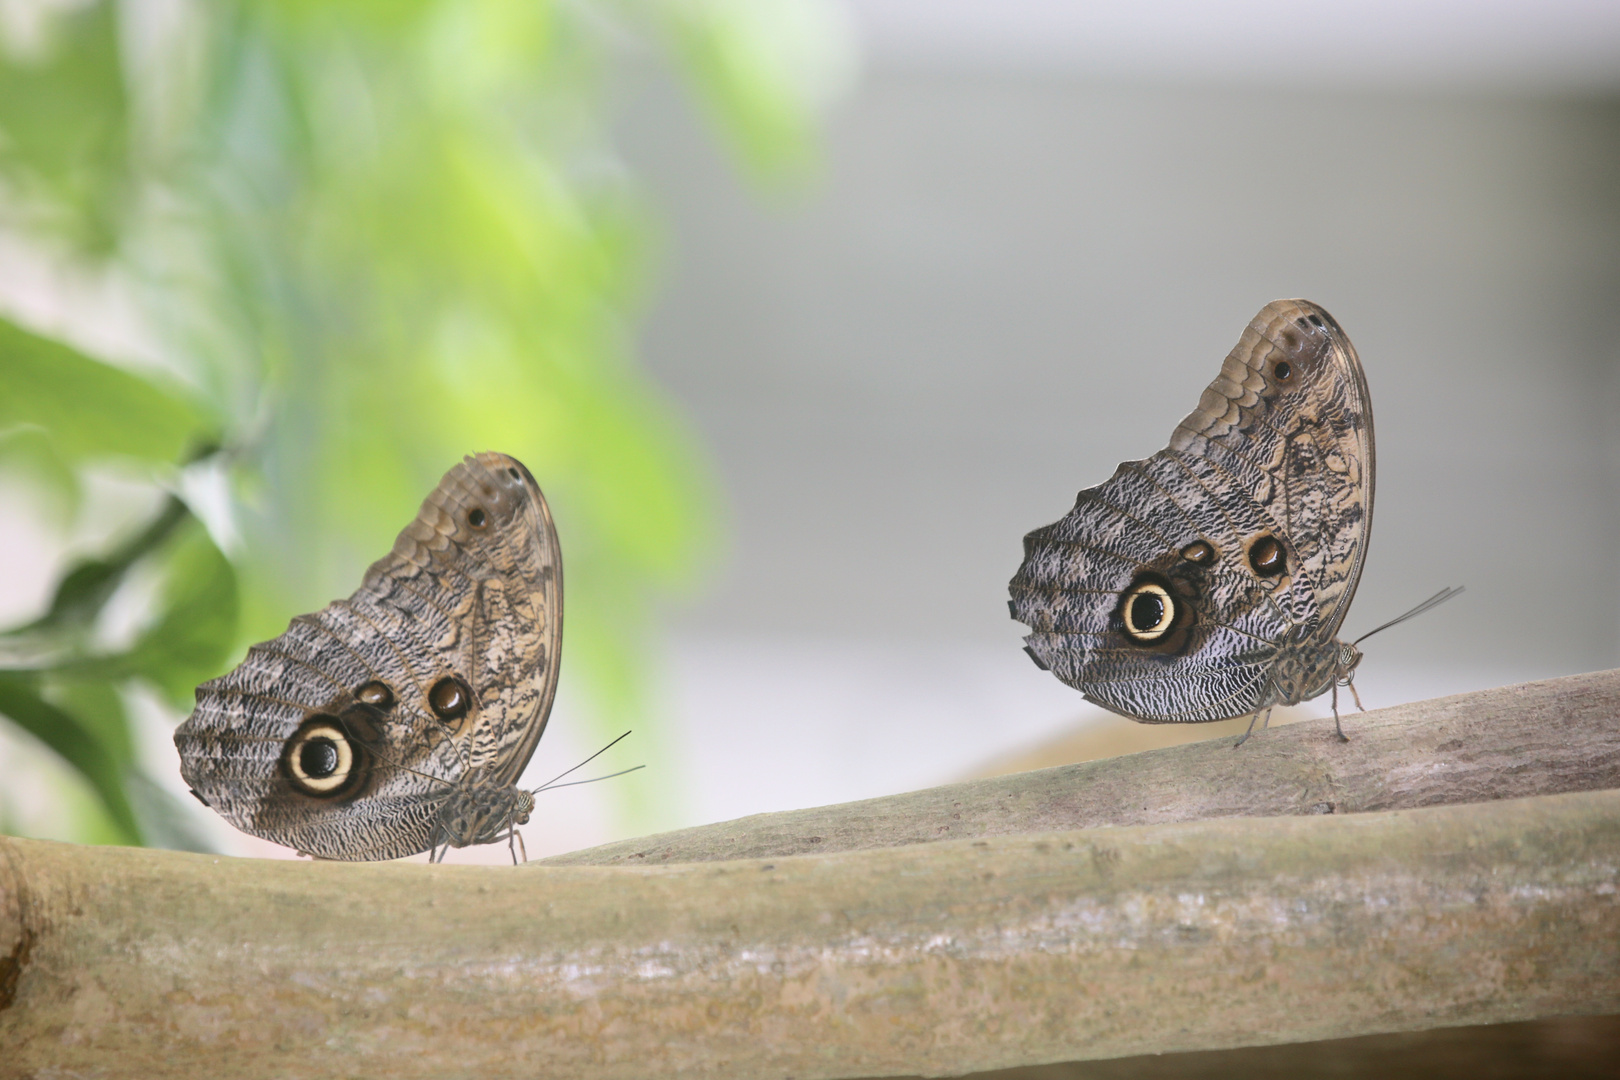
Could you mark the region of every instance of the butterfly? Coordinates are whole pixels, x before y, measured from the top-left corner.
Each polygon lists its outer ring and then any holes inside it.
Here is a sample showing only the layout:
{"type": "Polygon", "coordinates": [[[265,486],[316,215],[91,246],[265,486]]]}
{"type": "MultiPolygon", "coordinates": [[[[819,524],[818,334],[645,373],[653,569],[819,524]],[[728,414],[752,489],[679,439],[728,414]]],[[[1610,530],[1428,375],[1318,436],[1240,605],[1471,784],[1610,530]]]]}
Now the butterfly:
{"type": "Polygon", "coordinates": [[[184,779],[198,798],[240,830],[328,860],[381,860],[472,845],[514,839],[534,807],[533,793],[515,786],[544,731],[557,687],[562,631],[562,570],[558,538],[547,502],[530,472],[512,456],[481,452],[450,469],[397,538],[390,554],[370,566],[357,592],[313,614],[295,617],[281,637],[252,646],[238,668],[197,688],[195,710],[174,734],[184,779]]]}
{"type": "MultiPolygon", "coordinates": [[[[1065,518],[1025,535],[1023,563],[1009,584],[1011,615],[1031,628],[1024,647],[1036,664],[1107,709],[1145,723],[1199,723],[1250,715],[1252,721],[1275,705],[1294,704],[1332,690],[1338,739],[1337,689],[1352,683],[1362,653],[1337,637],[1362,574],[1373,513],[1375,451],[1372,407],[1362,363],[1344,330],[1321,306],[1294,298],[1268,303],[1249,324],[1194,410],[1176,427],[1166,448],[1143,460],[1122,463],[1108,481],[1080,492],[1065,518]]],[[[1448,590],[1389,624],[1408,618],[1455,594],[1448,590]]]]}

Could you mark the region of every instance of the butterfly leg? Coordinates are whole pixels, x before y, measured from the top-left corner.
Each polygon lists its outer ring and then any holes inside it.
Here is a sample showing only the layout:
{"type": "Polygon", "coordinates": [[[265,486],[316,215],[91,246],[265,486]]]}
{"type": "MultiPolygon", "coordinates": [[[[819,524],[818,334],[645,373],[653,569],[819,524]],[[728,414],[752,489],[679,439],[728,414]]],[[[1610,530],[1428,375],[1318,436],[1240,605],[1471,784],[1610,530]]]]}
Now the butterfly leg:
{"type": "Polygon", "coordinates": [[[506,836],[514,865],[527,862],[526,845],[520,832],[514,824],[509,826],[506,836]],[[518,854],[521,850],[521,860],[518,854]]]}
{"type": "MultiPolygon", "coordinates": [[[[1235,749],[1241,746],[1249,738],[1253,731],[1255,724],[1260,718],[1261,714],[1261,710],[1257,710],[1251,717],[1250,723],[1243,736],[1234,744],[1233,748],[1235,749]]],[[[1270,707],[1264,709],[1265,717],[1265,726],[1269,726],[1270,707]]]]}
{"type": "MultiPolygon", "coordinates": [[[[1335,680],[1332,690],[1332,709],[1335,721],[1335,731],[1336,737],[1339,742],[1349,742],[1348,738],[1342,731],[1337,703],[1337,698],[1338,682],[1335,680]]],[[[1359,706],[1359,698],[1357,702],[1359,706]]]]}

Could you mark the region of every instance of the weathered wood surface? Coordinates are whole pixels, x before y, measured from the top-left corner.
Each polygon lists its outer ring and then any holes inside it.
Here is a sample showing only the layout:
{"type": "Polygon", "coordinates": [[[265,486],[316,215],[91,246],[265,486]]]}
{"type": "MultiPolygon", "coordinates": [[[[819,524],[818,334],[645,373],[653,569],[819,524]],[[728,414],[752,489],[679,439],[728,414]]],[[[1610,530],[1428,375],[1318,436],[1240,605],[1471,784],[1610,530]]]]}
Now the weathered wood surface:
{"type": "Polygon", "coordinates": [[[596,847],[543,860],[548,865],[602,865],[752,858],[896,846],[944,839],[1246,816],[1357,813],[1620,787],[1620,669],[1455,695],[1346,717],[1349,744],[1332,739],[1332,719],[1305,721],[1258,733],[1238,749],[1226,738],[1010,776],[1001,776],[827,807],[759,815],[596,847]]]}
{"type": "MultiPolygon", "coordinates": [[[[1450,699],[1408,713],[1408,754],[1384,792],[1473,792],[1470,804],[1310,815],[1307,800],[1323,789],[1273,777],[1255,756],[1229,782],[1278,796],[1288,815],[1010,834],[1011,811],[990,821],[1005,834],[919,844],[914,820],[889,848],[662,865],[485,867],[271,862],[0,838],[0,1076],[336,1076],[585,1078],[944,1075],[1029,1064],[1303,1041],[1540,1017],[1620,1012],[1620,790],[1504,798],[1529,791],[1595,786],[1614,773],[1613,744],[1596,731],[1616,700],[1613,674],[1518,688],[1475,701],[1476,717],[1450,699]]],[[[1322,758],[1304,742],[1294,763],[1328,760],[1338,811],[1386,798],[1349,757],[1322,758]]],[[[1051,798],[1019,797],[1017,780],[1043,791],[1051,775],[1014,777],[1013,800],[1041,821],[1051,798]]],[[[1188,803],[1162,795],[1130,813],[1195,813],[1188,803]]],[[[1380,747],[1365,723],[1328,754],[1380,747]]],[[[1258,806],[1209,791],[1204,807],[1258,806]]],[[[1103,770],[1084,774],[1089,785],[1111,783],[1103,770]]]]}
{"type": "Polygon", "coordinates": [[[303,1077],[505,1077],[588,1078],[941,1075],[1040,1062],[1333,1038],[1363,1033],[1620,1010],[1620,792],[1591,792],[1463,806],[1324,817],[1238,819],[970,840],[817,856],[647,867],[489,868],[275,862],[2,840],[5,905],[0,938],[20,960],[0,1036],[10,1075],[303,1077]]]}

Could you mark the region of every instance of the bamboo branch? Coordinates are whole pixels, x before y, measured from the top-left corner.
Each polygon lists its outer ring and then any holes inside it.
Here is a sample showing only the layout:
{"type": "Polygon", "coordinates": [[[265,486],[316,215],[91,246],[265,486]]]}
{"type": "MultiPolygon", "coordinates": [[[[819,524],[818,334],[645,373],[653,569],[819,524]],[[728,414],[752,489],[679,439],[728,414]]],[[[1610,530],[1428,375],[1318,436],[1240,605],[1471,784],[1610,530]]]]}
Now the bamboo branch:
{"type": "Polygon", "coordinates": [[[762,858],[897,846],[946,839],[1233,817],[1358,813],[1620,787],[1620,669],[1457,695],[1352,715],[1345,720],[1349,744],[1332,739],[1332,719],[1306,721],[1259,733],[1239,748],[1227,737],[1112,758],[812,809],[764,814],[595,847],[546,859],[544,865],[602,865],[762,858]]]}
{"type": "MultiPolygon", "coordinates": [[[[602,1078],[939,1075],[1046,1062],[1312,1040],[1441,1026],[1620,1011],[1620,790],[1501,799],[1518,784],[1580,786],[1614,768],[1612,742],[1595,771],[1571,773],[1547,747],[1499,718],[1461,718],[1447,701],[1411,713],[1408,726],[1453,725],[1481,765],[1454,758],[1463,789],[1497,801],[1412,810],[1185,822],[959,839],[880,850],[664,865],[484,867],[273,862],[0,839],[0,1074],[180,1075],[602,1078]],[[1521,745],[1544,779],[1490,764],[1518,761],[1521,745]]],[[[1509,691],[1581,747],[1599,745],[1580,717],[1615,708],[1611,675],[1509,691]]],[[[1412,748],[1387,791],[1427,791],[1412,748]]],[[[1301,793],[1249,762],[1250,787],[1301,793]]],[[[1378,747],[1365,723],[1334,754],[1378,747]]],[[[1045,791],[1054,770],[1013,778],[1045,791]]],[[[1338,757],[1331,781],[1364,774],[1338,757]]]]}

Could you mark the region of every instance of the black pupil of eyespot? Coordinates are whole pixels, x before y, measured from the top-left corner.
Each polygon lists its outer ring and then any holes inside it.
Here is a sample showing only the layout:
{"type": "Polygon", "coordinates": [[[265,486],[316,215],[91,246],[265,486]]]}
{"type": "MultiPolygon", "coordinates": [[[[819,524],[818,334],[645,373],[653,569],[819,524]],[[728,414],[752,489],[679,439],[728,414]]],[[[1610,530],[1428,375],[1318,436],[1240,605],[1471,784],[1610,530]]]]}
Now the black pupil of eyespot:
{"type": "Polygon", "coordinates": [[[509,467],[507,471],[513,480],[518,480],[522,478],[518,470],[514,467],[509,467]]]}
{"type": "Polygon", "coordinates": [[[1150,631],[1158,628],[1164,617],[1164,600],[1156,594],[1143,592],[1135,597],[1131,606],[1131,622],[1138,631],[1150,631]]]}
{"type": "Polygon", "coordinates": [[[336,745],[331,739],[321,737],[308,740],[299,751],[299,761],[302,771],[306,776],[316,779],[322,779],[330,776],[338,769],[339,755],[336,745]]]}
{"type": "Polygon", "coordinates": [[[480,527],[485,523],[486,517],[484,512],[480,509],[475,509],[469,512],[468,519],[471,524],[475,527],[480,527]]]}
{"type": "Polygon", "coordinates": [[[1278,379],[1285,380],[1289,378],[1291,374],[1291,366],[1286,362],[1278,362],[1274,369],[1275,374],[1278,379]]]}

